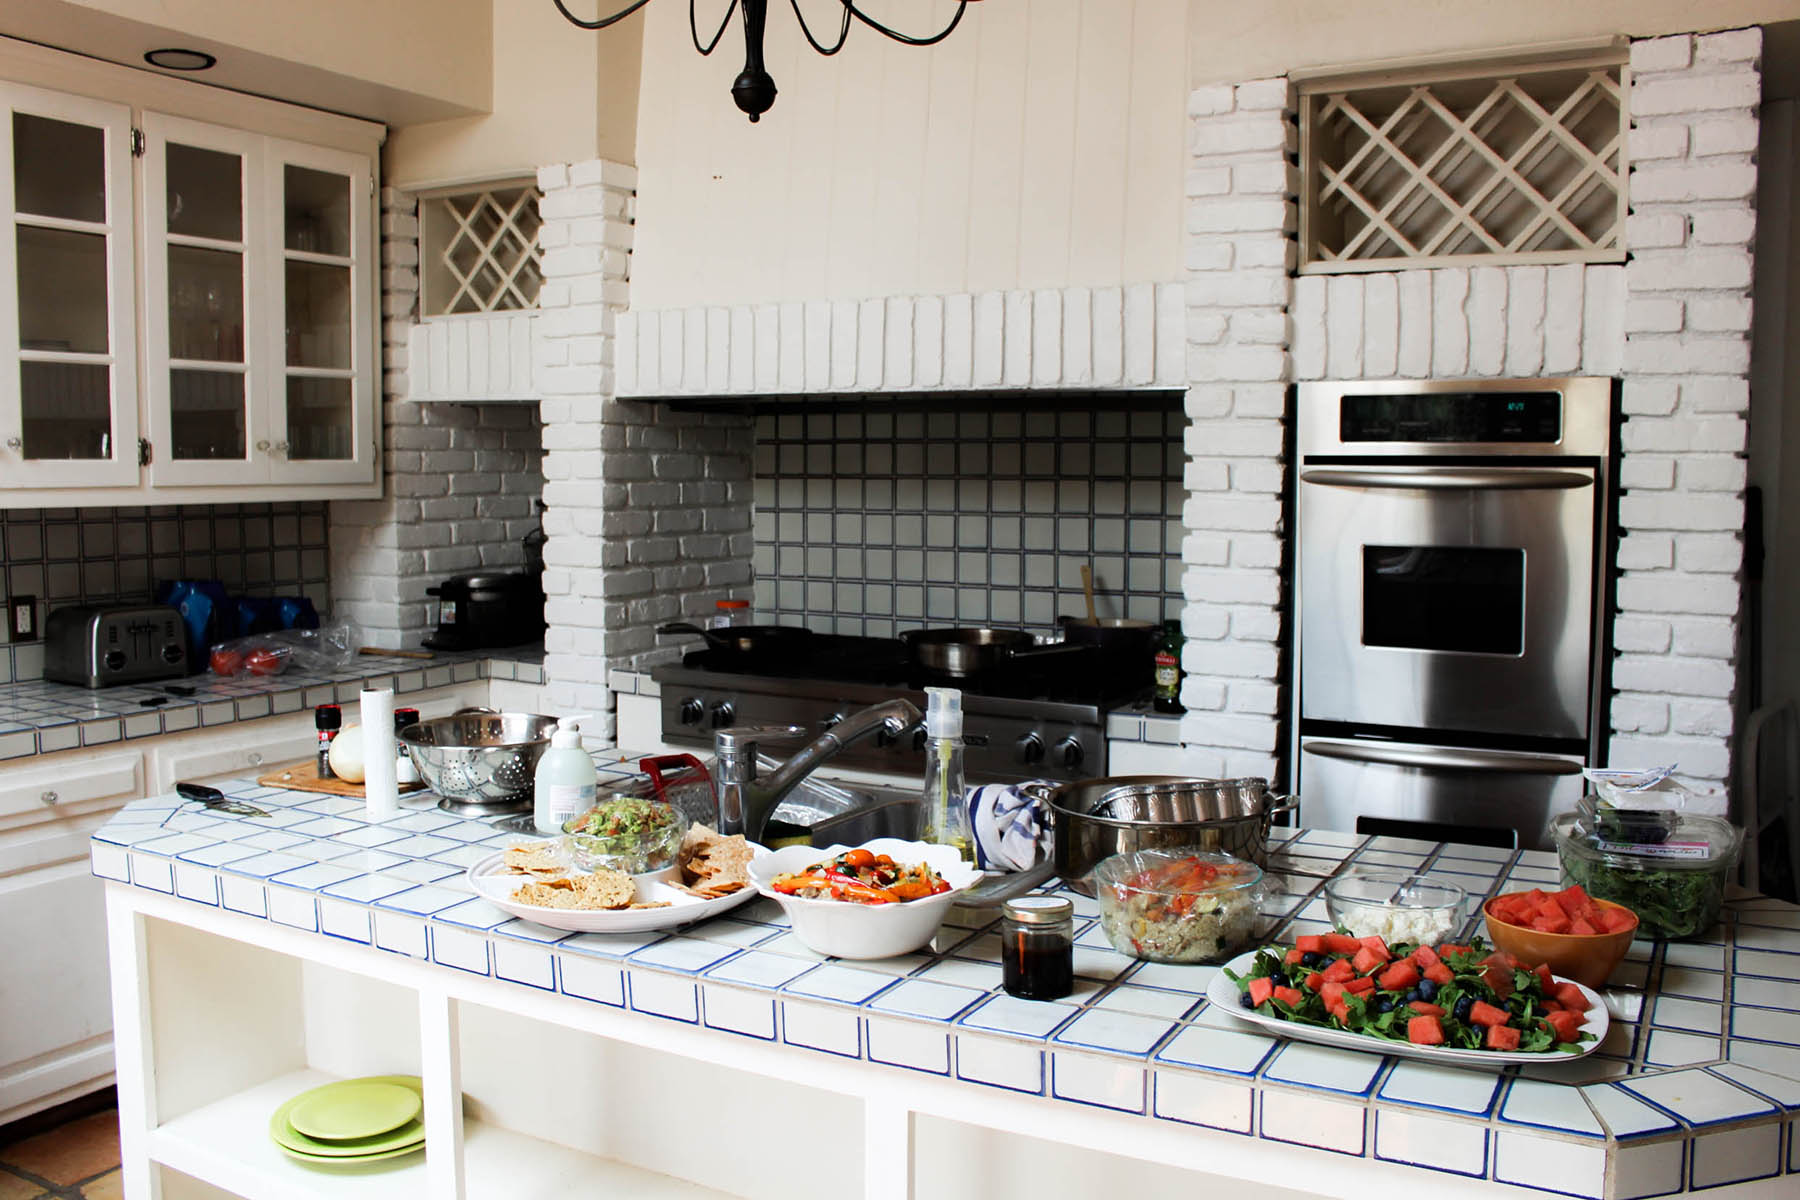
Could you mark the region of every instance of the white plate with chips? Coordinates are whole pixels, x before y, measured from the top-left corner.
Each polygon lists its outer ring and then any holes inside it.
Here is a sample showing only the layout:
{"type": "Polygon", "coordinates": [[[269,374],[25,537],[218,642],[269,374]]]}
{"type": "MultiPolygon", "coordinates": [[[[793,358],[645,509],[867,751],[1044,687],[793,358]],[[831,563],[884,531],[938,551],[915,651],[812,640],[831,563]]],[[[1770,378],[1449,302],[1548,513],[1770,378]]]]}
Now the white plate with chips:
{"type": "MultiPolygon", "coordinates": [[[[643,904],[667,903],[664,907],[605,909],[558,908],[516,901],[512,895],[525,884],[551,877],[520,874],[509,868],[502,849],[470,866],[466,875],[475,893],[509,914],[544,926],[577,932],[620,933],[658,930],[680,926],[726,912],[759,896],[751,884],[710,900],[675,886],[681,875],[678,867],[630,877],[636,887],[635,902],[643,904]]],[[[752,861],[760,860],[772,852],[751,842],[752,861]]],[[[571,875],[586,874],[573,866],[564,873],[571,875]]]]}

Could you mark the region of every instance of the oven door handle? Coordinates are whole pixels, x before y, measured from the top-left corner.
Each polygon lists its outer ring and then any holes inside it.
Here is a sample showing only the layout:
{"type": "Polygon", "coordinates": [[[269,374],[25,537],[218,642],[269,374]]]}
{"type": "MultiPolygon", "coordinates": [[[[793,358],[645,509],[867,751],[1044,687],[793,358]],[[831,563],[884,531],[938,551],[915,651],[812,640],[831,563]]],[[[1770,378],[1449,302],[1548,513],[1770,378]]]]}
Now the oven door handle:
{"type": "Polygon", "coordinates": [[[1346,469],[1304,469],[1299,476],[1302,482],[1332,487],[1443,490],[1525,490],[1570,489],[1592,486],[1596,478],[1589,472],[1540,468],[1435,468],[1421,471],[1346,469]]]}
{"type": "Polygon", "coordinates": [[[1356,762],[1407,767],[1477,770],[1536,775],[1579,775],[1583,769],[1579,763],[1555,757],[1514,753],[1496,753],[1465,749],[1409,747],[1346,742],[1321,741],[1302,743],[1302,753],[1356,762]]]}

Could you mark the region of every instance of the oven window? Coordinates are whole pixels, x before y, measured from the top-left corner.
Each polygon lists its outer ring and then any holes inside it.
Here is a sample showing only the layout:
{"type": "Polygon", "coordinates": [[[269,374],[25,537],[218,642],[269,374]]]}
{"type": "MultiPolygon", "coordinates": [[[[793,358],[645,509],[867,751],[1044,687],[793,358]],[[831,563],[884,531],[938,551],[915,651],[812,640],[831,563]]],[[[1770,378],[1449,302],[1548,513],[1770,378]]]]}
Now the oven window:
{"type": "Polygon", "coordinates": [[[1506,549],[1369,545],[1363,548],[1363,641],[1364,645],[1439,651],[1518,655],[1523,652],[1524,550],[1506,549]]]}

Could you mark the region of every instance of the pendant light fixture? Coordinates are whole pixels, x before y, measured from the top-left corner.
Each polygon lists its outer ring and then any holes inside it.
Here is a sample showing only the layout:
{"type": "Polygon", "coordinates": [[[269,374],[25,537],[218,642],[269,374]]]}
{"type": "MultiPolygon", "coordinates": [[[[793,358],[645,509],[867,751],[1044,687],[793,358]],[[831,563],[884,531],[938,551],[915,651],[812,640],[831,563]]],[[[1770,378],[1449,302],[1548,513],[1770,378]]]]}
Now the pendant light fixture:
{"type": "MultiPolygon", "coordinates": [[[[695,48],[703,55],[710,55],[718,45],[734,13],[741,11],[745,38],[745,65],[731,87],[733,100],[754,124],[773,104],[778,90],[765,68],[763,50],[767,0],[730,0],[717,30],[708,41],[701,38],[695,0],[689,0],[690,30],[695,48]]],[[[913,46],[931,46],[945,39],[957,27],[968,4],[976,0],[960,0],[947,25],[938,33],[916,36],[902,33],[870,17],[852,0],[838,0],[842,8],[840,27],[835,42],[828,44],[815,37],[800,9],[799,0],[788,0],[807,43],[821,55],[832,56],[844,47],[853,19],[900,43],[913,46]]],[[[559,12],[574,25],[587,30],[602,30],[645,7],[650,0],[636,0],[612,15],[589,20],[574,15],[562,0],[552,0],[559,12]]]]}

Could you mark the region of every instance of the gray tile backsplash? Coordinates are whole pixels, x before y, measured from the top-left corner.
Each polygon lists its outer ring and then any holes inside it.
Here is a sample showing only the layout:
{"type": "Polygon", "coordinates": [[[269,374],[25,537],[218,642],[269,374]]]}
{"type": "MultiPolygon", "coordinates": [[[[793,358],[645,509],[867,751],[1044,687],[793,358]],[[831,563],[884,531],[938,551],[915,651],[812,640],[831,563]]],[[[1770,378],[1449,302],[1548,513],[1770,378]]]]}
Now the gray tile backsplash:
{"type": "Polygon", "coordinates": [[[1158,620],[1179,615],[1182,602],[1180,557],[1184,418],[1176,393],[1109,394],[1086,406],[1027,411],[904,411],[876,397],[852,410],[779,412],[757,417],[754,535],[755,607],[758,619],[836,632],[884,635],[923,625],[996,625],[1052,632],[1058,615],[1085,613],[1079,567],[1092,564],[1099,616],[1158,620]]]}
{"type": "MultiPolygon", "coordinates": [[[[330,605],[326,507],[322,501],[262,504],[63,509],[23,509],[0,511],[0,598],[36,596],[40,631],[49,609],[78,604],[149,601],[158,582],[167,579],[218,579],[233,593],[255,595],[305,595],[325,615],[330,605]]],[[[42,677],[42,643],[7,644],[0,629],[0,683],[42,677]]]]}

